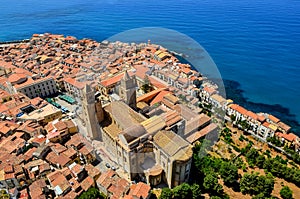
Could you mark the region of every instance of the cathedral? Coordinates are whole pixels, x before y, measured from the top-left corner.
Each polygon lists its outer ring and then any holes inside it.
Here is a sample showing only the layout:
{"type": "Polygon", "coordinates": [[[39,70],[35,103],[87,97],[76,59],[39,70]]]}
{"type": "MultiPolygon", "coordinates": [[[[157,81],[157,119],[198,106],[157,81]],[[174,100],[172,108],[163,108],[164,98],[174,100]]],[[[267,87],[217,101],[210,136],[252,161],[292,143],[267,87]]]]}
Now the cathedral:
{"type": "Polygon", "coordinates": [[[188,180],[191,167],[192,155],[192,145],[180,136],[168,128],[168,123],[165,116],[155,115],[151,117],[147,117],[137,111],[136,92],[137,88],[137,84],[135,75],[130,76],[126,70],[122,78],[117,86],[118,92],[119,100],[112,100],[103,106],[100,100],[95,100],[95,93],[91,87],[86,85],[83,91],[84,95],[82,103],[83,107],[83,111],[89,137],[103,141],[106,150],[109,154],[111,159],[115,161],[128,177],[129,180],[140,180],[154,186],[163,183],[167,184],[170,188],[176,186],[188,180]]]}

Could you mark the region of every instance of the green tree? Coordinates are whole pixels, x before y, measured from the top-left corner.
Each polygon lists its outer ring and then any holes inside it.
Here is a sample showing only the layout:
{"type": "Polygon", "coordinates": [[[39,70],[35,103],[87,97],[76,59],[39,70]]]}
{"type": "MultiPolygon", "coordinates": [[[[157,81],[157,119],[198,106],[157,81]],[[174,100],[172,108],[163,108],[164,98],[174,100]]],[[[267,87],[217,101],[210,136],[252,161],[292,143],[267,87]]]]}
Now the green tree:
{"type": "Polygon", "coordinates": [[[235,115],[231,115],[230,118],[232,122],[236,120],[236,116],[235,115]]]}
{"type": "Polygon", "coordinates": [[[244,175],[240,181],[240,188],[242,193],[245,194],[256,195],[262,193],[265,195],[263,196],[269,197],[274,187],[274,179],[272,175],[270,174],[269,174],[266,176],[258,176],[258,174],[256,173],[251,173],[253,174],[246,173],[244,175]]]}
{"type": "Polygon", "coordinates": [[[217,176],[214,173],[210,173],[206,175],[204,179],[203,186],[206,190],[208,192],[214,194],[212,195],[217,194],[221,194],[223,193],[223,189],[222,184],[221,186],[218,182],[217,176]]]}
{"type": "Polygon", "coordinates": [[[210,199],[223,199],[221,197],[217,196],[214,196],[210,197],[210,199]]]}
{"type": "Polygon", "coordinates": [[[274,188],[274,178],[272,174],[270,173],[269,173],[265,176],[259,176],[258,186],[259,188],[258,192],[260,192],[264,194],[265,196],[270,197],[272,192],[274,188]]]}
{"type": "Polygon", "coordinates": [[[280,194],[283,199],[292,199],[293,197],[293,193],[291,189],[287,186],[285,186],[280,190],[280,194]]]}
{"type": "Polygon", "coordinates": [[[105,197],[104,195],[99,192],[99,190],[93,187],[89,189],[85,192],[81,192],[83,193],[77,198],[80,199],[104,199],[105,197]]]}
{"type": "Polygon", "coordinates": [[[201,85],[201,81],[199,79],[195,79],[193,82],[194,85],[198,88],[200,88],[201,85]]]}
{"type": "Polygon", "coordinates": [[[264,163],[266,159],[265,159],[264,155],[259,155],[256,159],[256,164],[259,168],[263,168],[264,163]]]}
{"type": "Polygon", "coordinates": [[[189,184],[185,183],[184,183],[180,185],[175,187],[173,190],[173,197],[176,199],[188,199],[193,198],[193,193],[189,184]]]}
{"type": "Polygon", "coordinates": [[[241,169],[244,163],[242,159],[242,158],[239,157],[235,159],[234,162],[234,163],[238,169],[241,169]]]}
{"type": "Polygon", "coordinates": [[[201,190],[199,185],[194,183],[193,185],[192,183],[191,190],[193,195],[193,199],[197,199],[201,198],[201,190]]]}
{"type": "Polygon", "coordinates": [[[238,170],[236,166],[231,162],[224,162],[221,166],[220,170],[220,174],[223,179],[225,184],[229,185],[233,185],[236,181],[237,183],[238,175],[238,170]]]}
{"type": "Polygon", "coordinates": [[[163,188],[160,196],[159,199],[169,199],[173,197],[173,194],[171,189],[167,188],[163,188]]]}
{"type": "Polygon", "coordinates": [[[246,155],[246,160],[248,161],[249,165],[254,166],[256,163],[256,159],[259,155],[258,151],[256,149],[252,148],[246,153],[245,157],[246,155]]]}
{"type": "Polygon", "coordinates": [[[253,174],[245,173],[241,179],[240,182],[240,187],[241,191],[243,194],[247,194],[254,195],[254,190],[258,182],[258,176],[255,174],[253,174]]]}
{"type": "Polygon", "coordinates": [[[259,193],[259,194],[251,198],[254,199],[266,199],[265,195],[263,193],[259,193]]]}
{"type": "Polygon", "coordinates": [[[151,92],[154,88],[153,87],[147,75],[144,77],[144,83],[141,87],[142,91],[145,93],[151,92]]]}
{"type": "Polygon", "coordinates": [[[0,199],[10,199],[10,195],[4,190],[1,190],[0,193],[0,199]]]}

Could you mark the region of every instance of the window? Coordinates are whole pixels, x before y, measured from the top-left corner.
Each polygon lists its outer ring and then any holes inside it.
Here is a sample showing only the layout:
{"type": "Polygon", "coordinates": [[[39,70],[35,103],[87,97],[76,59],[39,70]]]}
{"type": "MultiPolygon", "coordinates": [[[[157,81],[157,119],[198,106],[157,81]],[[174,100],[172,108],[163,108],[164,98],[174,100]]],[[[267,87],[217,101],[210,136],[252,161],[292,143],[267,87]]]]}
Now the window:
{"type": "Polygon", "coordinates": [[[185,175],[185,180],[188,179],[188,174],[185,175]]]}
{"type": "Polygon", "coordinates": [[[190,166],[192,165],[188,164],[186,166],[186,171],[187,173],[190,169],[190,166]]]}

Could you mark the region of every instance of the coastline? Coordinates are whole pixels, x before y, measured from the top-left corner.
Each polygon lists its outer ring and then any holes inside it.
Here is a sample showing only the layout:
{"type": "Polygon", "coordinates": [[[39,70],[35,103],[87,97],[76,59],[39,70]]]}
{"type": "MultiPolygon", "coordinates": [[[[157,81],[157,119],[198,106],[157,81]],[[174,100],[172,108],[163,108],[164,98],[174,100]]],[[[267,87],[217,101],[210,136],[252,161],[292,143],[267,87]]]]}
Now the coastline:
{"type": "MultiPolygon", "coordinates": [[[[114,158],[109,160],[93,154],[90,156],[92,162],[96,157],[101,158],[99,168],[116,170],[121,168],[119,175],[130,183],[134,180],[141,181],[130,174],[136,170],[126,171],[126,163],[118,161],[118,146],[125,147],[121,149],[134,153],[126,153],[126,159],[131,165],[132,156],[142,144],[150,144],[158,150],[166,150],[166,160],[178,161],[187,168],[191,169],[194,155],[193,145],[199,143],[203,137],[212,143],[219,141],[229,144],[234,148],[223,147],[219,150],[228,149],[230,159],[236,158],[231,156],[232,150],[242,154],[248,153],[254,143],[244,138],[242,134],[237,136],[225,126],[230,123],[244,134],[255,137],[268,144],[278,137],[283,138],[289,148],[277,148],[291,157],[295,162],[299,164],[299,138],[290,132],[290,127],[269,113],[257,114],[252,112],[227,99],[219,94],[217,83],[224,89],[223,80],[207,78],[205,73],[201,73],[191,69],[191,65],[184,64],[171,54],[168,49],[156,44],[147,43],[133,44],[119,42],[100,42],[90,39],[79,40],[75,37],[46,33],[44,34],[34,34],[29,42],[2,48],[3,60],[1,64],[5,69],[3,79],[4,84],[15,83],[12,87],[5,87],[7,94],[3,90],[2,95],[10,98],[3,98],[3,112],[7,113],[3,120],[23,123],[26,118],[35,123],[42,125],[46,136],[44,140],[50,147],[54,142],[67,143],[65,147],[72,147],[73,142],[79,143],[77,138],[69,143],[74,136],[67,136],[64,129],[52,131],[50,125],[54,127],[61,122],[74,119],[73,125],[77,127],[77,132],[87,139],[87,143],[91,142],[90,151],[99,149],[103,151],[102,156],[114,158]],[[56,100],[62,99],[55,94],[66,94],[74,99],[80,98],[77,104],[71,103],[67,105],[62,101],[56,104],[56,100]],[[46,108],[42,109],[43,102],[54,111],[59,111],[54,117],[48,118],[49,113],[46,108]],[[17,98],[8,88],[23,88],[29,85],[29,89],[19,90],[17,98]],[[171,146],[172,150],[183,150],[176,156],[164,147],[171,146]],[[97,147],[94,143],[95,139],[100,139],[103,148],[97,147]],[[242,142],[246,140],[245,145],[234,144],[233,140],[242,142]],[[133,92],[126,95],[122,92],[128,88],[133,92]],[[143,129],[137,129],[139,134],[128,134],[136,132],[135,124],[143,129]],[[183,127],[170,130],[169,126],[179,126],[183,127]],[[29,105],[25,100],[30,101],[30,110],[23,109],[29,105]],[[37,56],[24,65],[36,52],[37,56]],[[16,110],[12,111],[10,104],[15,104],[16,110]],[[42,77],[33,78],[35,74],[40,74],[42,77]],[[97,132],[97,124],[103,131],[97,132]],[[147,90],[145,84],[154,88],[147,90]],[[72,59],[81,55],[83,59],[72,59]],[[13,53],[17,55],[8,60],[13,53]],[[111,89],[120,89],[115,92],[111,89]],[[154,125],[159,128],[152,129],[154,125]],[[101,94],[96,98],[96,93],[101,94]],[[70,110],[70,116],[66,110],[70,110]],[[50,100],[45,97],[51,96],[50,100]],[[78,107],[81,112],[77,113],[78,107]],[[120,137],[125,139],[114,139],[120,137]]],[[[172,188],[184,182],[191,182],[189,175],[183,175],[181,180],[173,184],[174,176],[172,172],[167,181],[162,181],[172,188]]],[[[66,166],[56,164],[49,152],[44,158],[49,164],[57,165],[57,171],[66,166]]],[[[243,95],[238,82],[229,81],[233,86],[229,90],[243,95]]],[[[177,170],[177,165],[169,162],[159,166],[160,175],[164,174],[165,165],[171,165],[173,170],[177,170]]],[[[224,164],[231,160],[223,158],[222,152],[219,160],[224,164]]],[[[159,182],[154,182],[147,180],[146,184],[156,186],[159,182]]],[[[151,170],[143,168],[142,172],[146,175],[151,170]]],[[[293,174],[292,182],[298,183],[298,179],[293,174]]],[[[87,159],[79,164],[84,165],[91,162],[87,159]]],[[[40,139],[36,134],[31,134],[32,139],[40,139]]],[[[152,157],[156,166],[157,156],[152,157]]],[[[252,150],[258,149],[260,145],[255,145],[252,150]]],[[[80,195],[72,191],[68,190],[71,194],[80,195]]],[[[192,170],[185,170],[186,174],[192,170]]],[[[9,144],[18,147],[18,144],[9,144]]],[[[7,140],[12,139],[8,135],[7,140]]]]}
{"type": "MultiPolygon", "coordinates": [[[[226,94],[225,98],[233,100],[236,103],[244,107],[249,110],[253,111],[257,113],[262,112],[268,113],[280,118],[280,120],[289,125],[292,127],[292,131],[297,135],[300,136],[300,122],[298,121],[297,120],[295,115],[291,113],[289,108],[287,108],[280,104],[270,104],[254,102],[250,101],[247,97],[244,96],[244,90],[241,89],[241,85],[238,81],[234,80],[222,79],[225,88],[226,94]]],[[[180,56],[181,54],[177,52],[176,56],[179,60],[180,62],[185,63],[191,65],[192,69],[197,71],[196,67],[194,67],[192,63],[188,62],[184,57],[180,56]]],[[[217,80],[213,80],[216,84],[220,85],[217,80]]]]}
{"type": "MultiPolygon", "coordinates": [[[[247,97],[244,96],[244,90],[242,90],[239,82],[234,80],[222,79],[226,93],[226,98],[232,100],[236,103],[248,109],[257,113],[262,112],[268,113],[273,115],[279,118],[284,122],[292,127],[292,131],[298,136],[300,136],[300,124],[297,120],[295,115],[291,113],[289,109],[279,104],[270,104],[260,103],[249,101],[247,97]]],[[[193,64],[186,60],[182,53],[171,51],[181,63],[189,64],[193,70],[199,71],[193,65],[193,64]]],[[[0,41],[0,45],[9,45],[28,42],[31,39],[18,39],[20,40],[0,41]]],[[[219,87],[220,85],[217,81],[213,80],[219,87]]]]}
{"type": "Polygon", "coordinates": [[[284,122],[291,126],[292,127],[292,131],[299,136],[300,136],[300,124],[296,119],[295,115],[290,113],[289,109],[279,104],[270,104],[258,103],[250,101],[243,95],[244,91],[244,90],[241,89],[241,86],[239,82],[232,80],[223,80],[227,96],[226,97],[233,100],[233,101],[249,110],[256,112],[264,112],[269,113],[279,118],[284,122]]]}

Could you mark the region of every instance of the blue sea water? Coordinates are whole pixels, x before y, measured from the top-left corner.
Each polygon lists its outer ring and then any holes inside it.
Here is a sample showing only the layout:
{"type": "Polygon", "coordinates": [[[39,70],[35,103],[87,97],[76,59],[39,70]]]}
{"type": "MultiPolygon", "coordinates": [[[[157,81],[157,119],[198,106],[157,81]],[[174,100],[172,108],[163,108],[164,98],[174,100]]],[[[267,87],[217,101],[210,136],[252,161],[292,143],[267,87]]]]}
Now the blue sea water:
{"type": "Polygon", "coordinates": [[[296,0],[200,0],[159,0],[92,0],[83,1],[75,0],[71,1],[57,0],[46,1],[40,0],[12,0],[8,1],[0,0],[0,41],[4,41],[28,38],[34,33],[40,33],[49,32],[75,36],[79,38],[91,38],[100,41],[120,32],[135,28],[146,27],[161,27],[176,30],[189,36],[201,44],[211,56],[215,62],[223,78],[230,81],[228,88],[239,92],[227,92],[227,96],[247,107],[256,111],[265,111],[270,112],[297,127],[297,122],[300,124],[300,1],[296,0]]]}

